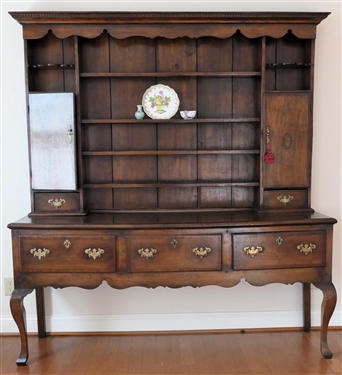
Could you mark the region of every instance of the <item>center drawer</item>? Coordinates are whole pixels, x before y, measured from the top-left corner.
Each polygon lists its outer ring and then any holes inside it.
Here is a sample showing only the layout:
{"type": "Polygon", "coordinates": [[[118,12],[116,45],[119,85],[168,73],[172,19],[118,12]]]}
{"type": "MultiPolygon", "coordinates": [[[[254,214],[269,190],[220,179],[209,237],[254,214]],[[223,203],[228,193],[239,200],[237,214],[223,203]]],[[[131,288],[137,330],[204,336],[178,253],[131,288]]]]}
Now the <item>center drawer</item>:
{"type": "Polygon", "coordinates": [[[285,232],[233,234],[233,269],[238,270],[251,270],[264,269],[287,268],[325,266],[325,232],[321,231],[309,232],[285,232]]]}
{"type": "Polygon", "coordinates": [[[20,266],[22,272],[115,272],[115,237],[107,235],[70,235],[62,236],[50,234],[51,235],[20,235],[19,239],[20,255],[20,266]]]}
{"type": "Polygon", "coordinates": [[[221,235],[164,235],[152,236],[149,235],[127,236],[127,254],[128,268],[129,272],[166,272],[189,271],[210,271],[221,270],[221,235]]]}

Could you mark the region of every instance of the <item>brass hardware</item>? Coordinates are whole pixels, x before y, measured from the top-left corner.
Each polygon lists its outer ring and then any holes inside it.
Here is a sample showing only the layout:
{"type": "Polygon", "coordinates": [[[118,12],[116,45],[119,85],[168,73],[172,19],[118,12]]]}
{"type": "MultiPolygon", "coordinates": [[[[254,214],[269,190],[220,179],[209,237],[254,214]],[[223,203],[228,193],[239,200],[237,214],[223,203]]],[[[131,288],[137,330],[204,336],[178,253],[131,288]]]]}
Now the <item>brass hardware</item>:
{"type": "Polygon", "coordinates": [[[64,245],[67,249],[71,246],[71,242],[67,239],[66,239],[63,244],[64,244],[64,245]]]}
{"type": "Polygon", "coordinates": [[[171,244],[175,249],[178,245],[178,241],[175,239],[174,238],[171,242],[171,244]]]}
{"type": "Polygon", "coordinates": [[[202,259],[204,257],[208,256],[208,254],[213,250],[209,247],[196,247],[192,249],[192,251],[194,254],[202,259]]]}
{"type": "Polygon", "coordinates": [[[69,143],[73,142],[72,141],[73,131],[71,127],[72,126],[70,126],[67,133],[69,143]]]}
{"type": "Polygon", "coordinates": [[[278,196],[277,199],[278,201],[284,205],[285,205],[291,202],[294,198],[293,196],[289,195],[287,196],[278,196]]]}
{"type": "Polygon", "coordinates": [[[264,156],[264,162],[267,164],[273,164],[275,160],[275,157],[271,150],[271,140],[270,142],[271,131],[269,126],[267,126],[266,131],[266,152],[264,156]]]}
{"type": "Polygon", "coordinates": [[[283,238],[279,236],[276,240],[277,244],[280,245],[282,244],[284,240],[283,239],[283,238]]]}
{"type": "Polygon", "coordinates": [[[62,199],[57,199],[57,198],[55,199],[49,199],[48,202],[50,205],[56,209],[60,208],[65,202],[66,204],[66,200],[62,199]]]}
{"type": "Polygon", "coordinates": [[[270,137],[271,131],[269,126],[267,126],[266,131],[266,144],[268,145],[270,142],[270,137]]]}
{"type": "Polygon", "coordinates": [[[258,254],[262,251],[263,251],[263,248],[260,246],[255,246],[257,247],[251,246],[246,246],[248,247],[244,247],[244,251],[249,255],[251,255],[251,257],[253,257],[258,254]]]}
{"type": "Polygon", "coordinates": [[[102,253],[103,255],[105,251],[103,249],[99,248],[98,249],[92,248],[94,249],[89,248],[85,250],[85,252],[88,256],[89,258],[93,258],[95,260],[97,258],[101,257],[102,253]]]}
{"type": "Polygon", "coordinates": [[[137,250],[137,251],[141,256],[147,260],[153,257],[157,252],[157,250],[153,248],[141,248],[137,250]]]}
{"type": "Polygon", "coordinates": [[[297,249],[301,251],[300,252],[306,255],[308,255],[308,254],[313,252],[314,249],[316,249],[316,245],[311,243],[309,244],[301,244],[297,246],[297,249]]]}
{"type": "Polygon", "coordinates": [[[34,248],[32,249],[30,249],[30,253],[34,255],[33,256],[38,258],[40,260],[45,257],[50,253],[50,250],[49,250],[45,248],[42,249],[38,248],[39,249],[34,248]]]}

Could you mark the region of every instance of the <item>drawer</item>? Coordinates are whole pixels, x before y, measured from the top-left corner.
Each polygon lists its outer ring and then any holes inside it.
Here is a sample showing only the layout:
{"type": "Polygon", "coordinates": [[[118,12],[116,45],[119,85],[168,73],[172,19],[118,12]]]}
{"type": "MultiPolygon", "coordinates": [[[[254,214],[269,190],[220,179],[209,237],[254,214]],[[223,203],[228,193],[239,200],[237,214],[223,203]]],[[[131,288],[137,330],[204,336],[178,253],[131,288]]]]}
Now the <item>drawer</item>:
{"type": "Polygon", "coordinates": [[[31,236],[22,235],[19,237],[20,259],[20,268],[22,272],[111,272],[115,271],[115,237],[106,235],[102,236],[98,235],[83,235],[57,236],[53,235],[29,235],[31,236]]]}
{"type": "Polygon", "coordinates": [[[314,232],[285,232],[265,233],[233,234],[233,269],[238,270],[250,270],[280,268],[312,267],[325,266],[325,231],[316,231],[314,232]]]}
{"type": "Polygon", "coordinates": [[[79,193],[55,192],[43,192],[37,193],[37,191],[34,195],[34,210],[40,212],[52,212],[56,214],[60,212],[74,212],[80,210],[79,193]]]}
{"type": "Polygon", "coordinates": [[[266,209],[291,210],[292,209],[301,209],[308,208],[308,194],[306,190],[274,190],[272,191],[264,191],[264,195],[263,208],[266,209]]]}
{"type": "Polygon", "coordinates": [[[127,258],[129,272],[163,272],[192,271],[212,271],[221,269],[221,235],[179,235],[175,234],[174,236],[170,235],[146,236],[137,236],[127,237],[127,258]]]}

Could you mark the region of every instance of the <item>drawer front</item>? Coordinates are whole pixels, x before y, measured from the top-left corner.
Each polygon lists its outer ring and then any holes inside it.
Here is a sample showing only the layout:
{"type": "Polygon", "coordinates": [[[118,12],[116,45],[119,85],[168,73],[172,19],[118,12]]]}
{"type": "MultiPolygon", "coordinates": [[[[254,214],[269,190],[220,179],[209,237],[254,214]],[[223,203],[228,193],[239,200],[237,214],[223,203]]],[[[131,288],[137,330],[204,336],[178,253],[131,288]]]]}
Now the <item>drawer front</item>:
{"type": "Polygon", "coordinates": [[[137,236],[127,237],[127,258],[129,272],[163,272],[192,271],[212,271],[221,269],[221,235],[175,235],[148,236],[137,236]]]}
{"type": "Polygon", "coordinates": [[[34,193],[34,207],[35,211],[42,212],[48,212],[52,211],[53,213],[66,212],[74,212],[80,210],[79,197],[79,193],[53,192],[46,192],[42,193],[34,193]]]}
{"type": "Polygon", "coordinates": [[[263,208],[268,209],[286,210],[297,209],[301,209],[308,208],[308,194],[306,190],[278,190],[276,191],[264,191],[264,197],[263,208]]]}
{"type": "Polygon", "coordinates": [[[20,266],[22,272],[111,272],[115,271],[115,236],[109,236],[89,235],[81,236],[74,235],[68,236],[41,235],[29,236],[24,235],[19,237],[20,255],[20,266]]]}
{"type": "Polygon", "coordinates": [[[288,232],[237,234],[233,234],[233,269],[238,270],[250,270],[280,268],[313,267],[320,266],[325,266],[325,232],[321,231],[313,232],[288,232]]]}

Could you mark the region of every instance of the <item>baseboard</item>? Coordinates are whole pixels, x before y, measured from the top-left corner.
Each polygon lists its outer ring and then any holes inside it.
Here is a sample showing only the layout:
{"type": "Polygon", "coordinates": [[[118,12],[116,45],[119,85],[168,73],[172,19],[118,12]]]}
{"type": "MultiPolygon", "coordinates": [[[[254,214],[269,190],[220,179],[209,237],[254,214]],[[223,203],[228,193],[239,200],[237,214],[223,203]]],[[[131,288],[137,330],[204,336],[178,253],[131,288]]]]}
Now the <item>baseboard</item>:
{"type": "MultiPolygon", "coordinates": [[[[264,311],[260,312],[209,313],[158,314],[127,314],[105,315],[81,315],[59,316],[46,316],[46,332],[142,332],[175,331],[228,330],[235,330],[285,328],[301,327],[303,323],[302,311],[264,311]]],[[[1,333],[16,333],[18,330],[11,316],[1,316],[1,333]]],[[[36,316],[32,315],[27,315],[27,332],[37,332],[37,327],[36,316]]],[[[340,311],[335,311],[330,322],[330,326],[341,327],[342,315],[340,311]]],[[[321,313],[317,311],[311,314],[313,327],[320,326],[321,313]]]]}

